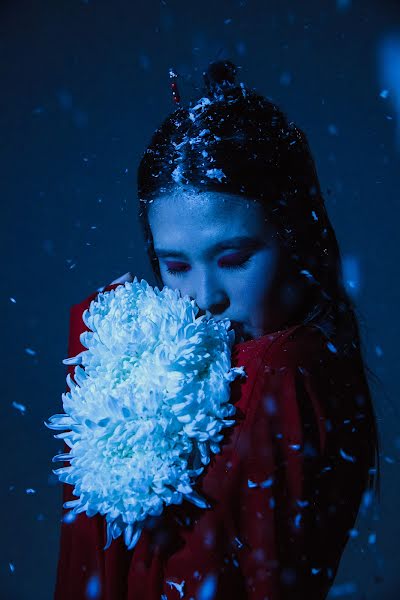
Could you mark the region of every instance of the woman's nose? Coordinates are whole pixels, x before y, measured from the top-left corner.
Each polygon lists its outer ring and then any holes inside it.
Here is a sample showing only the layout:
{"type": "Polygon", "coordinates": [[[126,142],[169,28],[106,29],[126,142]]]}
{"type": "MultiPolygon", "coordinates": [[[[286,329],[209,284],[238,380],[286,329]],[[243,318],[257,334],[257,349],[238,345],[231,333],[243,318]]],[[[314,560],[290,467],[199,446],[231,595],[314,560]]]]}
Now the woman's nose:
{"type": "Polygon", "coordinates": [[[226,311],[230,304],[228,296],[224,292],[216,290],[214,291],[209,289],[203,290],[199,290],[190,297],[195,300],[196,303],[200,309],[198,316],[202,316],[204,314],[208,311],[213,315],[217,315],[221,314],[226,311]]]}
{"type": "Polygon", "coordinates": [[[197,314],[197,318],[198,317],[205,315],[208,310],[210,312],[212,316],[217,315],[223,314],[226,310],[228,306],[228,303],[215,303],[208,306],[208,307],[204,308],[196,302],[200,309],[197,314]]]}

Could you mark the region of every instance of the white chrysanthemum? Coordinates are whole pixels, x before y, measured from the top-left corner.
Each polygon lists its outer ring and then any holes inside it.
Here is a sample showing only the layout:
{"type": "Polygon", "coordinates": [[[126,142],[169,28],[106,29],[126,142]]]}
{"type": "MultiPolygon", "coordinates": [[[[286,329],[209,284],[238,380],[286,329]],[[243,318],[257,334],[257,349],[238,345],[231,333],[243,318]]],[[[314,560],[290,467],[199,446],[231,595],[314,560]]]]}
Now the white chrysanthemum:
{"type": "Polygon", "coordinates": [[[74,382],[68,373],[67,380],[70,391],[62,395],[65,414],[53,415],[46,424],[50,429],[67,430],[54,436],[65,440],[70,449],[69,453],[56,455],[52,461],[69,461],[71,465],[53,471],[62,481],[75,486],[73,492],[78,498],[63,505],[73,514],[85,511],[89,517],[99,513],[107,517],[107,539],[105,550],[122,532],[128,549],[132,549],[139,539],[146,517],[161,515],[164,505],[179,504],[185,499],[205,509],[210,506],[193,488],[195,481],[209,462],[211,453],[219,453],[222,428],[233,425],[236,409],[230,402],[230,383],[239,375],[246,375],[243,368],[231,368],[231,349],[234,342],[234,333],[228,319],[216,321],[208,315],[195,318],[199,310],[194,301],[167,287],[161,290],[135,278],[133,283],[127,282],[111,291],[99,294],[82,316],[84,322],[90,330],[81,334],[80,340],[87,350],[62,362],[75,365],[74,382]]]}

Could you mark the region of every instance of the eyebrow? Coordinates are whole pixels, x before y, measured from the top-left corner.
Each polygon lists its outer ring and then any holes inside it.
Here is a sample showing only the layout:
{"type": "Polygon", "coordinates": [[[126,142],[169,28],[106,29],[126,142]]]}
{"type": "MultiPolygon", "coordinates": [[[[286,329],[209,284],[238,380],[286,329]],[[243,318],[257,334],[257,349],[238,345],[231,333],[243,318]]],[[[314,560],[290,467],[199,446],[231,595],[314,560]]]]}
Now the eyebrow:
{"type": "MultiPolygon", "coordinates": [[[[221,250],[233,248],[239,248],[243,246],[254,248],[258,248],[264,245],[265,242],[258,238],[246,236],[238,236],[224,240],[213,245],[209,249],[207,253],[211,255],[221,250]]],[[[188,258],[185,253],[173,250],[159,248],[154,251],[160,257],[177,257],[188,258]]]]}

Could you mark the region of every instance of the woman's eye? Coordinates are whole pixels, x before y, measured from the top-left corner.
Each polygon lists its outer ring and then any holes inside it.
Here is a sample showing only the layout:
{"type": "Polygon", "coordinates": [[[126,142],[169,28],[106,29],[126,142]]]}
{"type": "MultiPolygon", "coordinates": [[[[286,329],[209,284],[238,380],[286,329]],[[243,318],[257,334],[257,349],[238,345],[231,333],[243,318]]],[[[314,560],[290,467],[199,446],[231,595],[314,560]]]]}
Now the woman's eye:
{"type": "Polygon", "coordinates": [[[183,274],[188,267],[188,265],[184,263],[174,262],[172,263],[167,263],[167,273],[175,275],[179,275],[183,274]]]}
{"type": "MultiPolygon", "coordinates": [[[[252,255],[245,255],[237,253],[233,253],[235,254],[228,255],[222,258],[218,261],[218,266],[227,269],[244,269],[246,264],[250,259],[252,255]]],[[[167,273],[178,276],[182,274],[191,268],[186,263],[174,262],[172,263],[167,263],[167,273]]]]}
{"type": "Polygon", "coordinates": [[[230,268],[234,269],[235,268],[245,268],[244,265],[250,260],[251,256],[250,254],[244,255],[240,253],[236,253],[227,255],[222,258],[218,261],[218,265],[228,269],[230,268]]]}

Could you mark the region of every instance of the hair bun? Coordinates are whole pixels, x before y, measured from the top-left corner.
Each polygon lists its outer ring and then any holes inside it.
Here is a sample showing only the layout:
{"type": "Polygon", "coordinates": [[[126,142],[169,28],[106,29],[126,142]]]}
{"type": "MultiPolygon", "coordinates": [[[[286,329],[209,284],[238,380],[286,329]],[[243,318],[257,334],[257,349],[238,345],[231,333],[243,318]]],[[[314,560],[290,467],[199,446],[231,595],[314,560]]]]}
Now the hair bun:
{"type": "Polygon", "coordinates": [[[215,95],[221,92],[225,88],[235,87],[236,83],[235,80],[235,76],[237,72],[237,68],[235,64],[228,60],[219,60],[221,61],[216,61],[209,64],[207,71],[203,72],[203,76],[209,95],[215,95]]]}

